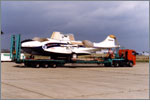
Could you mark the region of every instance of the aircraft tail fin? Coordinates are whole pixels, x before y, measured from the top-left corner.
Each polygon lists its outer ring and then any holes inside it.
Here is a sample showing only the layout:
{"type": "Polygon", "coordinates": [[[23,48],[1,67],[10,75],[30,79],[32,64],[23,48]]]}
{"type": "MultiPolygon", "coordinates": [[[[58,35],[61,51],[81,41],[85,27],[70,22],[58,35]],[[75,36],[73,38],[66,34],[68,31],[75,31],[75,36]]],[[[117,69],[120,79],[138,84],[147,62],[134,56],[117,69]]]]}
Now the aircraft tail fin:
{"type": "Polygon", "coordinates": [[[52,39],[59,40],[64,40],[71,41],[75,41],[74,35],[72,34],[63,34],[59,32],[53,32],[50,38],[52,39]]]}
{"type": "Polygon", "coordinates": [[[103,41],[99,43],[94,43],[94,47],[108,48],[114,48],[119,47],[119,45],[117,41],[115,36],[113,35],[108,35],[110,36],[106,36],[108,37],[103,41]]]}

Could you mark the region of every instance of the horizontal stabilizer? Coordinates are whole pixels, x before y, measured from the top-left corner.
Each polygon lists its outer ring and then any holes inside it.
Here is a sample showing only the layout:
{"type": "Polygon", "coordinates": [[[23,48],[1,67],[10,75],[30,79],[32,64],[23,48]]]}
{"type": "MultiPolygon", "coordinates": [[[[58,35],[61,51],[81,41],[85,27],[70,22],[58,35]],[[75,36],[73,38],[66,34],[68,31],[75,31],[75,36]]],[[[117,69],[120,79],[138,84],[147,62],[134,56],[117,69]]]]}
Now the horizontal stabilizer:
{"type": "Polygon", "coordinates": [[[87,40],[83,40],[82,42],[85,47],[93,47],[93,43],[92,42],[87,40]]]}

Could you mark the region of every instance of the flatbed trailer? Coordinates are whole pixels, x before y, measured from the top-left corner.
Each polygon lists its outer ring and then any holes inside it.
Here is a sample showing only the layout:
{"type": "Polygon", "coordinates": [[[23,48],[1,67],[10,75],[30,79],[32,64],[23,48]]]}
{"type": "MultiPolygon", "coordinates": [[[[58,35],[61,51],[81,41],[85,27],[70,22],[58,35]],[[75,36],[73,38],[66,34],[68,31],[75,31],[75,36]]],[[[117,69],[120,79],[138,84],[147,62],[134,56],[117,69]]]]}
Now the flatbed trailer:
{"type": "Polygon", "coordinates": [[[129,49],[121,50],[117,50],[117,51],[114,58],[109,57],[101,58],[99,57],[92,60],[86,60],[72,59],[66,60],[68,59],[38,59],[28,58],[20,59],[21,49],[21,35],[12,35],[11,38],[11,43],[10,56],[13,61],[17,63],[25,63],[23,64],[27,67],[36,67],[34,68],[44,67],[46,68],[51,67],[56,68],[58,66],[65,66],[63,65],[68,63],[85,64],[101,64],[105,66],[106,67],[126,67],[124,66],[133,67],[131,66],[135,65],[135,54],[136,54],[134,50],[127,50],[129,49]]]}
{"type": "Polygon", "coordinates": [[[32,67],[37,68],[42,67],[46,68],[50,67],[55,68],[59,66],[64,66],[64,64],[72,63],[79,64],[96,64],[100,65],[100,64],[106,67],[110,67],[114,66],[115,67],[119,67],[119,64],[119,63],[124,61],[124,59],[104,59],[103,61],[93,60],[73,60],[69,61],[65,60],[60,60],[44,59],[23,59],[19,61],[20,62],[16,61],[14,62],[21,64],[19,63],[24,63],[25,67],[32,67]],[[113,64],[114,62],[115,64],[113,64]],[[118,64],[116,64],[117,62],[118,64]]]}

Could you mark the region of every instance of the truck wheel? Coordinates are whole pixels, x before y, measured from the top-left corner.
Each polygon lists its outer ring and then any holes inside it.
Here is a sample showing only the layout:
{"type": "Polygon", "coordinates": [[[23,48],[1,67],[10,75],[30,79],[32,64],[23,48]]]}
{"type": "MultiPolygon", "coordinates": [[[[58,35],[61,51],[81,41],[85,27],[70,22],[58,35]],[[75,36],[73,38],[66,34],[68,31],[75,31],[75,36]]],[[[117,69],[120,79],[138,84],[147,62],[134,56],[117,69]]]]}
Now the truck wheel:
{"type": "Polygon", "coordinates": [[[131,67],[133,67],[133,63],[131,62],[129,62],[128,66],[131,67]]]}

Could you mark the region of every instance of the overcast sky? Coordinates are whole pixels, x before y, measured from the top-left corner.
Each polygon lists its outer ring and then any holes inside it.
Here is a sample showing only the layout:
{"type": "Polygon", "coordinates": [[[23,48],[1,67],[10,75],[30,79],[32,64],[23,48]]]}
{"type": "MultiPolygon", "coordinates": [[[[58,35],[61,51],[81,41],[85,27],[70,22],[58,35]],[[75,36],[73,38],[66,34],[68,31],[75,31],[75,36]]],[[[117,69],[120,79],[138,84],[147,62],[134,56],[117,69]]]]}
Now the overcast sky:
{"type": "Polygon", "coordinates": [[[134,49],[138,51],[148,51],[149,47],[149,1],[123,1],[125,2],[119,1],[108,1],[104,2],[100,1],[74,1],[70,2],[66,1],[61,1],[63,2],[58,1],[54,2],[50,1],[25,1],[17,2],[19,1],[14,2],[8,1],[6,2],[2,1],[1,4],[2,9],[1,12],[2,30],[4,34],[1,38],[2,45],[1,43],[2,48],[10,48],[10,37],[12,34],[16,34],[20,33],[22,36],[22,40],[32,38],[36,36],[43,37],[50,37],[53,31],[59,31],[63,33],[73,33],[76,40],[89,40],[93,42],[99,42],[104,40],[108,35],[112,34],[116,36],[121,46],[123,46],[130,49],[134,49]]]}

